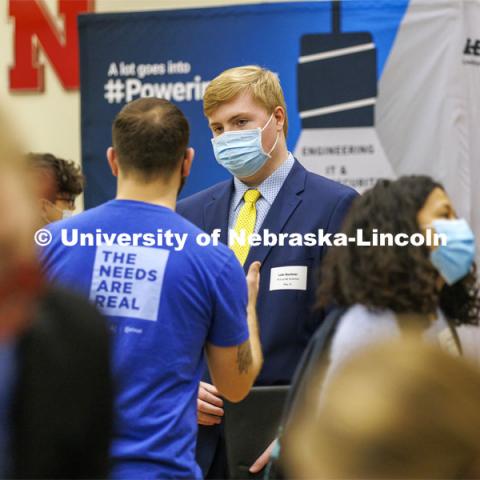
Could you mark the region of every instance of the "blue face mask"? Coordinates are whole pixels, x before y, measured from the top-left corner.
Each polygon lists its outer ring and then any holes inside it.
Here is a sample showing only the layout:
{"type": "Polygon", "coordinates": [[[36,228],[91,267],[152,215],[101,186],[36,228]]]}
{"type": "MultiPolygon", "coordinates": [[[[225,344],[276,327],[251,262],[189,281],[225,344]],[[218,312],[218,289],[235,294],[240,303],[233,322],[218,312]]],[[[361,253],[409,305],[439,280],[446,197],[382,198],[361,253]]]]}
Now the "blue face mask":
{"type": "Polygon", "coordinates": [[[217,137],[211,139],[215,157],[218,163],[224,167],[236,177],[243,178],[253,175],[261,169],[269,158],[278,141],[279,133],[277,133],[277,137],[273,146],[268,153],[264,152],[262,145],[262,131],[267,127],[273,116],[273,112],[269,119],[263,128],[225,132],[217,137]]]}
{"type": "Polygon", "coordinates": [[[475,237],[466,220],[462,219],[454,219],[450,220],[444,219],[439,219],[432,222],[432,226],[438,234],[444,234],[446,237],[446,245],[439,245],[435,250],[431,252],[430,258],[432,263],[436,268],[447,283],[451,285],[464,277],[469,273],[474,260],[475,252],[475,237]]]}

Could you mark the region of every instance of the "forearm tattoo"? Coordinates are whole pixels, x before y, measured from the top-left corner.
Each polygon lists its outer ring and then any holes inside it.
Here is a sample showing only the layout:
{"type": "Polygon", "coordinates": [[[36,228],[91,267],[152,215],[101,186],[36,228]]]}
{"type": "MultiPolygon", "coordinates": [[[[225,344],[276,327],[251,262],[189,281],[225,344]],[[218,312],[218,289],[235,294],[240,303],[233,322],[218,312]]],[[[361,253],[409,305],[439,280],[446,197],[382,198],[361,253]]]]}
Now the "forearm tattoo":
{"type": "Polygon", "coordinates": [[[240,374],[247,373],[253,362],[251,347],[249,342],[239,345],[237,352],[237,361],[240,374]]]}

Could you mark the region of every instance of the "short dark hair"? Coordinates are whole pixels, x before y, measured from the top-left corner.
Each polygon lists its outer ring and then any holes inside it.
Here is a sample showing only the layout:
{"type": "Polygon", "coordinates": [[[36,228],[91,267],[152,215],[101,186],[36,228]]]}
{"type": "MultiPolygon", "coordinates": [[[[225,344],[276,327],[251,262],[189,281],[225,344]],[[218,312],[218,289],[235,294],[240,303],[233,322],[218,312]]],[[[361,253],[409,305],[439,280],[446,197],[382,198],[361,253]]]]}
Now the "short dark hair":
{"type": "Polygon", "coordinates": [[[46,170],[52,173],[57,189],[57,193],[64,194],[68,194],[69,197],[74,198],[83,192],[85,184],[85,178],[81,172],[80,168],[72,161],[68,161],[57,157],[50,153],[29,153],[26,158],[31,167],[46,170]]]}
{"type": "Polygon", "coordinates": [[[115,117],[112,128],[112,139],[119,165],[126,174],[133,172],[148,181],[156,177],[163,176],[168,179],[178,166],[184,156],[189,140],[189,123],[180,109],[167,100],[155,98],[142,98],[128,103],[115,117]]]}
{"type": "MultiPolygon", "coordinates": [[[[477,325],[479,321],[480,302],[478,294],[476,267],[465,277],[452,285],[445,284],[439,293],[437,285],[438,272],[430,260],[430,251],[427,246],[363,246],[351,245],[346,246],[330,247],[321,269],[317,294],[318,306],[323,308],[330,304],[348,307],[358,303],[372,309],[389,309],[397,313],[434,313],[438,306],[456,325],[467,324],[477,325]]],[[[393,234],[401,232],[410,235],[421,232],[416,216],[435,187],[444,190],[443,186],[427,176],[403,176],[397,180],[379,180],[374,187],[355,199],[341,229],[349,237],[355,237],[358,228],[363,230],[365,239],[370,240],[373,229],[393,234]]]]}

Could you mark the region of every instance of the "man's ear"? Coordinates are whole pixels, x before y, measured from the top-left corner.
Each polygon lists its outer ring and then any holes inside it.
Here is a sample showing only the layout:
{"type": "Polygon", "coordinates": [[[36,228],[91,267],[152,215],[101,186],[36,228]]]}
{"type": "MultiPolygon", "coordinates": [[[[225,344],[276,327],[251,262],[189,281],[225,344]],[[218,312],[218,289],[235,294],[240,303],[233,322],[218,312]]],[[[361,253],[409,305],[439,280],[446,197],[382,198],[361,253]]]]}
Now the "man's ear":
{"type": "Polygon", "coordinates": [[[106,155],[108,163],[112,172],[113,176],[118,177],[119,169],[115,150],[111,145],[107,150],[106,155]]]}
{"type": "Polygon", "coordinates": [[[274,110],[274,116],[277,123],[276,127],[277,131],[282,131],[285,121],[285,111],[282,106],[277,106],[274,110]]]}
{"type": "Polygon", "coordinates": [[[194,148],[190,147],[186,149],[186,150],[183,162],[182,164],[181,175],[184,178],[188,177],[190,173],[192,164],[195,154],[194,148]]]}

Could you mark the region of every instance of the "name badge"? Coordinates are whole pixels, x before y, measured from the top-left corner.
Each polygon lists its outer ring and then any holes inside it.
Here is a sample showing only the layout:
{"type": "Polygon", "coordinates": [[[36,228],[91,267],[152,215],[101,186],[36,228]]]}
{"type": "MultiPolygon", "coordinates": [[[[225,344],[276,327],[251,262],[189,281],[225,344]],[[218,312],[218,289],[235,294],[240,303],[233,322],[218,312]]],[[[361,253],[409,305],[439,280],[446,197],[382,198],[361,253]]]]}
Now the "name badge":
{"type": "Polygon", "coordinates": [[[279,290],[306,290],[307,286],[307,266],[286,266],[284,267],[276,267],[271,269],[270,284],[270,291],[279,290]]]}

